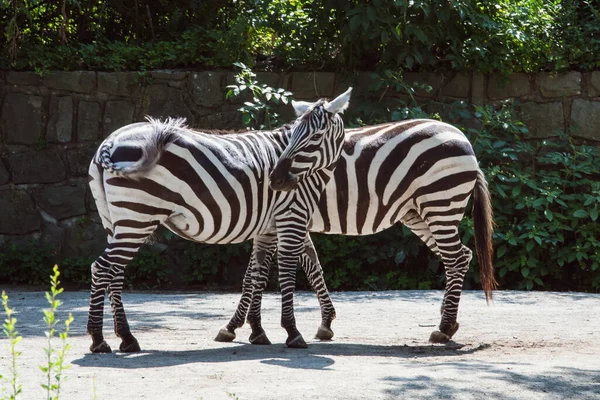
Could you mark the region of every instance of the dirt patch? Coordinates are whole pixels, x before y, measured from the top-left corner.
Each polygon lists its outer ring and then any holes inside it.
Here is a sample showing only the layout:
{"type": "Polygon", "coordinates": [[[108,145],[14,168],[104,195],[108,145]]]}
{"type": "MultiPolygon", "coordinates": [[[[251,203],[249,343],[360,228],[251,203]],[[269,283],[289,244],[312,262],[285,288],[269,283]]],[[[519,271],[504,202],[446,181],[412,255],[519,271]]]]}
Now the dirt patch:
{"type": "MultiPolygon", "coordinates": [[[[62,391],[63,399],[92,399],[94,384],[97,399],[129,398],[134,399],[310,399],[449,398],[472,399],[596,399],[600,398],[600,346],[596,337],[600,327],[600,295],[576,293],[554,293],[498,292],[492,305],[487,307],[482,292],[464,292],[459,313],[460,328],[453,342],[446,345],[431,345],[426,341],[439,322],[442,291],[386,291],[332,293],[338,317],[332,325],[335,335],[333,342],[320,342],[312,339],[320,321],[317,299],[310,293],[298,293],[296,304],[298,327],[309,344],[309,349],[287,349],[284,344],[287,333],[279,327],[280,311],[279,294],[269,293],[264,298],[263,324],[273,346],[255,346],[248,344],[249,328],[244,326],[233,343],[216,343],[212,339],[233,314],[239,294],[189,293],[125,293],[124,302],[132,329],[144,351],[134,354],[117,353],[98,355],[88,353],[90,341],[85,334],[88,292],[69,292],[62,295],[63,311],[71,311],[75,318],[68,359],[72,364],[62,391]]],[[[23,354],[19,360],[23,399],[42,398],[42,374],[37,366],[44,363],[43,349],[46,343],[40,309],[45,306],[43,292],[9,292],[12,308],[17,309],[18,329],[24,338],[19,346],[23,354]]],[[[105,320],[105,336],[112,349],[118,349],[119,340],[112,332],[112,321],[107,313],[105,320]]],[[[1,340],[0,373],[7,373],[7,340],[1,340]]]]}

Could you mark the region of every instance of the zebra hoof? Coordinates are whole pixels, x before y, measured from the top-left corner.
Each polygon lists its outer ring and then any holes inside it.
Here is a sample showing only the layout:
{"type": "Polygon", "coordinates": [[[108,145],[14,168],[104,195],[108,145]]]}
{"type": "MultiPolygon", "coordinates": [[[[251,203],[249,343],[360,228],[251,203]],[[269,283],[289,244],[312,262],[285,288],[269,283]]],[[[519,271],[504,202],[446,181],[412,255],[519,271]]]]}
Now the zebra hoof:
{"type": "Polygon", "coordinates": [[[249,338],[249,342],[254,345],[271,345],[271,343],[267,336],[265,332],[263,331],[257,335],[251,334],[249,338]]]}
{"type": "Polygon", "coordinates": [[[449,343],[451,339],[451,337],[439,331],[435,331],[431,333],[429,340],[430,343],[444,344],[449,343]]]}
{"type": "Polygon", "coordinates": [[[94,342],[90,347],[90,351],[93,353],[111,353],[112,351],[110,347],[106,342],[107,341],[102,340],[102,342],[98,344],[94,344],[94,342]]]}
{"type": "Polygon", "coordinates": [[[214,340],[218,342],[232,342],[236,337],[236,336],[235,332],[231,332],[226,329],[227,328],[222,328],[217,335],[214,340]]]}
{"type": "Polygon", "coordinates": [[[123,341],[120,346],[119,348],[121,352],[131,353],[133,352],[137,352],[141,351],[141,349],[138,342],[135,338],[131,337],[132,340],[127,342],[123,341]]]}
{"type": "Polygon", "coordinates": [[[459,328],[459,324],[460,323],[456,322],[451,325],[447,326],[440,326],[440,331],[442,332],[451,338],[457,331],[459,328]]]}
{"type": "Polygon", "coordinates": [[[308,346],[306,342],[304,340],[301,334],[298,334],[297,336],[291,339],[289,337],[286,341],[286,345],[290,348],[307,348],[308,346]]]}
{"type": "Polygon", "coordinates": [[[322,325],[318,328],[317,334],[316,332],[315,338],[321,340],[330,340],[334,337],[334,332],[330,329],[322,325]]]}

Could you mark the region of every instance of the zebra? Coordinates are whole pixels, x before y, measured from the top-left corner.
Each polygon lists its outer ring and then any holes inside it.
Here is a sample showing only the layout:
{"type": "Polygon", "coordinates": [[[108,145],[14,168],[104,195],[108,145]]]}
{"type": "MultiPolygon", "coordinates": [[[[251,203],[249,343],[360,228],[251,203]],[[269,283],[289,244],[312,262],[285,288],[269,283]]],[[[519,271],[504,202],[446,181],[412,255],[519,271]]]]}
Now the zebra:
{"type": "MultiPolygon", "coordinates": [[[[480,266],[481,284],[488,302],[497,284],[494,277],[492,238],[493,230],[493,215],[487,183],[475,156],[472,146],[460,130],[446,123],[434,120],[420,119],[395,122],[347,130],[342,155],[313,215],[308,230],[327,234],[366,235],[382,231],[398,223],[402,223],[415,233],[443,263],[447,280],[441,310],[442,317],[438,329],[431,334],[429,341],[436,343],[447,343],[458,330],[457,314],[464,276],[472,258],[472,251],[461,243],[458,230],[469,200],[473,195],[473,213],[475,228],[476,250],[480,266]]],[[[302,255],[300,266],[304,269],[321,305],[322,321],[316,335],[316,339],[327,340],[332,338],[331,322],[336,315],[323,278],[322,269],[308,235],[306,253],[302,255]]],[[[228,324],[221,329],[215,340],[219,341],[234,340],[236,328],[242,325],[247,313],[249,320],[260,320],[261,287],[256,291],[244,290],[236,311],[228,324]]],[[[252,265],[259,270],[248,269],[244,278],[246,285],[252,274],[258,274],[260,280],[266,281],[269,271],[270,258],[265,259],[252,265]]],[[[262,327],[253,323],[251,338],[262,337],[261,345],[270,343],[262,327]]],[[[273,252],[275,244],[271,244],[269,252],[273,252]]]]}
{"type": "Polygon", "coordinates": [[[323,188],[332,175],[344,141],[344,124],[340,115],[348,106],[352,87],[346,92],[329,102],[322,99],[309,107],[302,107],[301,116],[291,125],[274,130],[222,135],[201,133],[187,128],[183,119],[156,120],[148,117],[148,122],[130,124],[115,131],[100,145],[89,167],[89,183],[108,241],[108,246],[92,265],[92,280],[87,331],[92,337],[91,352],[112,352],[102,333],[104,300],[107,293],[112,307],[115,334],[121,339],[120,350],[124,352],[140,351],[139,343],[131,333],[125,313],[121,296],[125,268],[142,245],[161,224],[183,238],[198,242],[218,244],[237,243],[254,238],[256,243],[251,260],[260,263],[264,261],[261,245],[275,243],[278,253],[282,299],[282,325],[288,332],[287,344],[292,347],[307,346],[296,326],[293,310],[293,297],[297,257],[303,248],[308,220],[315,208],[323,188]]]}

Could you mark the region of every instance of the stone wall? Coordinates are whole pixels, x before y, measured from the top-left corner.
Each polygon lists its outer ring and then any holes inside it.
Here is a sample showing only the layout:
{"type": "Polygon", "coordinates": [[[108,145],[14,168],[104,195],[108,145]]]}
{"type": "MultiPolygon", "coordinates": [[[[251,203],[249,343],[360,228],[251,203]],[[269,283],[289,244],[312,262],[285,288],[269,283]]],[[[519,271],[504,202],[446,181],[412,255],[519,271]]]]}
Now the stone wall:
{"type": "MultiPolygon", "coordinates": [[[[120,126],[143,119],[144,115],[161,116],[173,115],[186,117],[190,125],[211,129],[241,128],[241,116],[236,110],[240,104],[225,100],[225,86],[233,83],[233,72],[219,71],[192,72],[184,71],[154,71],[143,74],[132,72],[54,72],[41,77],[32,72],[0,72],[0,142],[1,148],[0,181],[0,244],[13,242],[19,245],[33,238],[54,249],[57,257],[97,256],[105,246],[105,235],[97,217],[87,184],[87,167],[95,150],[103,138],[120,126]]],[[[447,76],[428,74],[405,74],[405,81],[426,83],[434,87],[432,92],[417,91],[417,95],[423,100],[437,99],[442,101],[463,100],[478,104],[493,104],[511,97],[519,101],[523,116],[535,137],[547,136],[559,130],[570,131],[584,138],[600,141],[600,72],[569,72],[564,74],[512,75],[505,79],[479,74],[455,74],[447,76]]],[[[369,74],[346,75],[329,73],[303,73],[258,73],[258,80],[274,87],[283,87],[293,92],[297,99],[311,99],[334,96],[354,84],[353,103],[359,102],[369,86],[369,74]]],[[[291,118],[291,106],[280,110],[287,120],[291,118]]]]}

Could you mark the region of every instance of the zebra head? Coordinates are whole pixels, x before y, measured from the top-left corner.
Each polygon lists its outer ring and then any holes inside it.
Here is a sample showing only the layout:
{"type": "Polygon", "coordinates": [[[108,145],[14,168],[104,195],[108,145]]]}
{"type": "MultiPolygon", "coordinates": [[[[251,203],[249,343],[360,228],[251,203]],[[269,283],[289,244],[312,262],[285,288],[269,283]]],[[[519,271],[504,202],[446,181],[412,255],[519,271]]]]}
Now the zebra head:
{"type": "Polygon", "coordinates": [[[272,190],[287,191],[294,189],[298,183],[320,170],[333,167],[339,158],[342,150],[344,139],[344,126],[340,114],[348,107],[352,86],[348,90],[330,102],[322,99],[314,103],[293,101],[292,104],[298,117],[291,127],[291,135],[289,143],[283,152],[270,176],[270,186],[272,190]]]}

